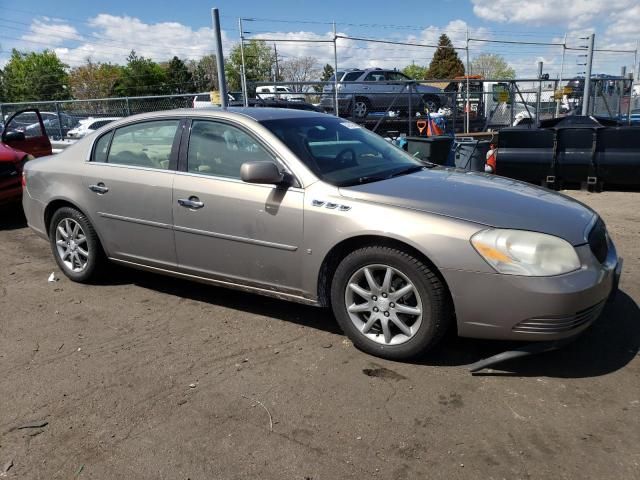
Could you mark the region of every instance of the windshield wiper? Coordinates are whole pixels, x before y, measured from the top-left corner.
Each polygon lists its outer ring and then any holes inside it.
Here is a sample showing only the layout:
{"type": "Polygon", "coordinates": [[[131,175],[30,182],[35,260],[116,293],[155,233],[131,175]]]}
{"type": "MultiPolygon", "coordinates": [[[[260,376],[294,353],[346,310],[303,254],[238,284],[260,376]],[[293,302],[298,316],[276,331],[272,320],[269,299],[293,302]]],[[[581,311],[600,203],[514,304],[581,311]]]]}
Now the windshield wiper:
{"type": "Polygon", "coordinates": [[[405,175],[419,171],[425,168],[430,168],[430,165],[415,165],[410,167],[401,169],[390,173],[375,175],[366,176],[360,177],[355,181],[350,184],[361,184],[384,180],[403,175],[405,175]]]}

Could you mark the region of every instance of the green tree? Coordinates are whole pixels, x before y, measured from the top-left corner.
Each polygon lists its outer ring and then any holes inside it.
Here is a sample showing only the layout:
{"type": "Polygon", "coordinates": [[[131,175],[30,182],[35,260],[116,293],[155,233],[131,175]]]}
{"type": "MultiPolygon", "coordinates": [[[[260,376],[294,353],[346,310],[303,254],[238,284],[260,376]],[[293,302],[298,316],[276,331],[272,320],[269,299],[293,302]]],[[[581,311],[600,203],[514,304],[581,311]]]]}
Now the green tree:
{"type": "Polygon", "coordinates": [[[70,98],[68,86],[68,74],[65,70],[69,67],[61,61],[54,52],[47,50],[40,52],[23,52],[13,49],[11,57],[3,70],[3,88],[6,101],[11,102],[48,100],[62,100],[70,98]]]}
{"type": "Polygon", "coordinates": [[[515,79],[515,70],[511,67],[509,65],[501,55],[493,54],[482,54],[473,59],[471,66],[471,72],[475,75],[481,75],[487,79],[515,79]]]}
{"type": "Polygon", "coordinates": [[[424,80],[427,76],[428,68],[426,67],[414,64],[411,64],[402,69],[402,73],[415,80],[424,80]]]}
{"type": "Polygon", "coordinates": [[[77,99],[92,99],[109,97],[114,95],[114,88],[123,75],[123,67],[107,63],[93,63],[91,59],[87,59],[87,64],[73,68],[69,74],[69,84],[73,97],[77,99]]]}
{"type": "Polygon", "coordinates": [[[138,56],[133,49],[127,58],[127,63],[122,72],[122,76],[115,87],[116,93],[120,96],[129,96],[160,95],[169,93],[166,71],[158,64],[151,59],[140,56],[138,56]]]}
{"type": "Polygon", "coordinates": [[[333,76],[334,72],[334,68],[331,64],[326,64],[323,68],[323,70],[320,79],[322,81],[329,81],[329,79],[333,76]]]}
{"type": "Polygon", "coordinates": [[[175,55],[168,64],[166,68],[167,86],[169,93],[175,94],[190,93],[195,91],[192,75],[184,62],[175,55]]]}
{"type": "Polygon", "coordinates": [[[431,79],[442,79],[453,78],[457,76],[461,76],[465,74],[465,69],[463,64],[453,46],[450,39],[446,34],[442,34],[439,38],[438,47],[435,52],[432,59],[426,76],[431,79]]]}
{"type": "Polygon", "coordinates": [[[203,57],[198,61],[193,61],[189,62],[189,70],[191,71],[194,87],[197,92],[207,92],[218,89],[218,82],[216,58],[215,55],[208,55],[203,57]]]}
{"type": "MultiPolygon", "coordinates": [[[[255,81],[267,81],[271,78],[275,61],[275,55],[271,49],[264,41],[256,40],[250,40],[244,44],[245,71],[246,77],[248,82],[255,81]]],[[[241,90],[241,68],[242,62],[240,45],[236,44],[232,49],[225,66],[229,90],[241,90]]]]}

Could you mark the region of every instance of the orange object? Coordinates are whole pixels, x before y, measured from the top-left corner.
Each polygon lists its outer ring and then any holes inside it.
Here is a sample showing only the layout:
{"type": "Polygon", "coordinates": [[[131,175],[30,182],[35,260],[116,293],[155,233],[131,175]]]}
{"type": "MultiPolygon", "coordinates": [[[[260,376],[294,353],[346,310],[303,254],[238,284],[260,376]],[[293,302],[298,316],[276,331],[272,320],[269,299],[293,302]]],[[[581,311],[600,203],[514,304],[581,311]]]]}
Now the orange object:
{"type": "Polygon", "coordinates": [[[434,136],[443,135],[444,133],[440,127],[429,117],[429,118],[427,126],[427,136],[434,136]]]}
{"type": "Polygon", "coordinates": [[[497,149],[494,144],[490,144],[490,148],[486,155],[485,171],[489,173],[496,173],[497,161],[497,149]]]}
{"type": "Polygon", "coordinates": [[[427,126],[427,121],[420,119],[422,120],[417,120],[416,125],[418,129],[420,135],[421,135],[426,131],[428,124],[427,126]]]}

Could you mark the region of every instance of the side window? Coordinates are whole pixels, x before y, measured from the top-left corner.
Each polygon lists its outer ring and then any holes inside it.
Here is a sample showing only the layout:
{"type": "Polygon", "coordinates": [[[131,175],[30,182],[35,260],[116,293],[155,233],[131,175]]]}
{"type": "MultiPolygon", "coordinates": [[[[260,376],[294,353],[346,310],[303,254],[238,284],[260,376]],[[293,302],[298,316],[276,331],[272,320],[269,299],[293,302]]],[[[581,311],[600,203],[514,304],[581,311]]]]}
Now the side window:
{"type": "Polygon", "coordinates": [[[364,81],[371,82],[383,81],[385,80],[384,75],[384,73],[378,72],[370,72],[364,79],[364,81]]]}
{"type": "Polygon", "coordinates": [[[28,111],[17,114],[5,127],[6,132],[21,132],[25,135],[25,139],[35,138],[36,137],[41,137],[45,135],[39,122],[38,116],[34,112],[28,111]]]}
{"type": "Polygon", "coordinates": [[[386,73],[387,80],[392,81],[406,81],[410,80],[409,77],[408,77],[403,74],[399,72],[392,71],[386,73]]]}
{"type": "Polygon", "coordinates": [[[170,156],[174,140],[180,120],[159,120],[140,123],[119,128],[115,131],[108,154],[108,163],[162,169],[168,169],[170,156]]]}
{"type": "Polygon", "coordinates": [[[354,71],[352,72],[348,72],[341,81],[356,81],[361,76],[363,72],[361,71],[354,71]]]}
{"type": "Polygon", "coordinates": [[[242,164],[249,161],[268,160],[272,157],[255,139],[239,129],[227,124],[204,120],[194,120],[192,124],[187,158],[188,172],[231,178],[240,178],[240,169],[242,164]]]}
{"type": "Polygon", "coordinates": [[[103,163],[107,161],[107,157],[110,140],[111,140],[112,132],[110,132],[102,136],[101,136],[95,144],[94,149],[92,161],[97,162],[103,163]]]}

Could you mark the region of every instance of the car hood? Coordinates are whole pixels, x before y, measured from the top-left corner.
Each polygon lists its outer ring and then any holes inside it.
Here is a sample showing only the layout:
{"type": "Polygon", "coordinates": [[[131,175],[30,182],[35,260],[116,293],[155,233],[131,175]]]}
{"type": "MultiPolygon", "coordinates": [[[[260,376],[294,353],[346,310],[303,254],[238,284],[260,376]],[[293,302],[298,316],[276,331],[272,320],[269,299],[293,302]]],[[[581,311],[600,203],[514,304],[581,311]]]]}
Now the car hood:
{"type": "Polygon", "coordinates": [[[564,195],[518,181],[493,175],[436,167],[400,177],[355,186],[339,188],[341,195],[350,198],[414,209],[494,227],[527,230],[550,234],[563,238],[574,245],[585,244],[585,229],[594,218],[595,212],[583,204],[564,195]]]}
{"type": "Polygon", "coordinates": [[[7,162],[16,163],[22,159],[27,153],[22,152],[11,147],[3,143],[0,143],[0,162],[7,162]]]}

